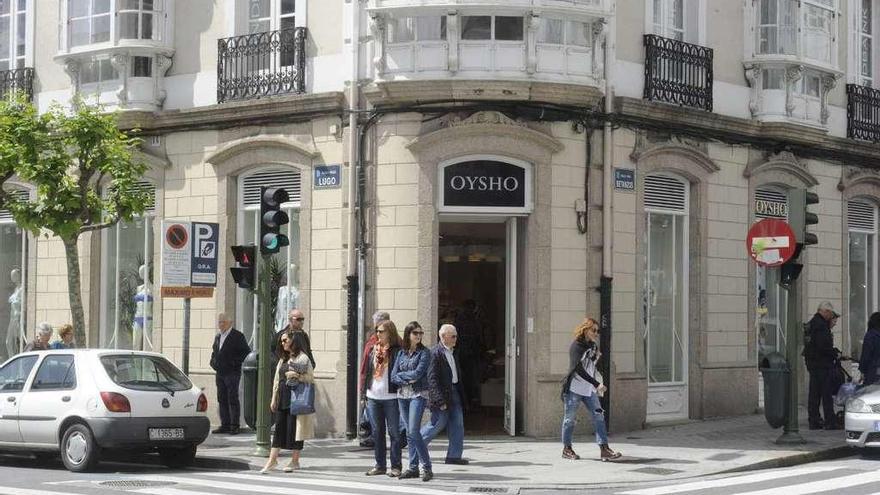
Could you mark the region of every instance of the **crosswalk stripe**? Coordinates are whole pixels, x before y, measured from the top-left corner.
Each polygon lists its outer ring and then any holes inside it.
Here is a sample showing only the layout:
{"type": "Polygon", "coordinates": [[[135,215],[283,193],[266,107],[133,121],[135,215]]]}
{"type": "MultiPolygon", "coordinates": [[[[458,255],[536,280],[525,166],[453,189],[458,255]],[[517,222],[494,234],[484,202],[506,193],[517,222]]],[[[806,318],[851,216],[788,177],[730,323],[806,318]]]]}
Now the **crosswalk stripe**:
{"type": "Polygon", "coordinates": [[[23,488],[7,487],[0,487],[0,495],[70,495],[70,492],[61,492],[42,490],[27,489],[23,488]]]}
{"type": "MultiPolygon", "coordinates": [[[[249,492],[256,492],[268,494],[273,494],[286,495],[289,490],[277,484],[278,478],[265,478],[265,483],[274,483],[274,485],[266,484],[261,485],[249,483],[233,483],[195,478],[168,476],[148,476],[141,479],[151,479],[159,481],[171,481],[183,485],[189,485],[207,487],[218,489],[249,492]]],[[[350,492],[322,491],[296,490],[297,495],[354,495],[350,492]]],[[[374,490],[381,490],[382,486],[376,486],[374,490]]]]}
{"type": "Polygon", "coordinates": [[[217,492],[211,492],[197,491],[177,489],[177,488],[162,487],[160,488],[148,488],[135,490],[134,493],[138,493],[148,495],[217,495],[217,492]]]}
{"type": "MultiPolygon", "coordinates": [[[[438,490],[427,488],[422,488],[406,485],[400,486],[375,484],[371,483],[346,481],[309,479],[292,477],[284,478],[277,478],[273,477],[272,482],[301,485],[320,486],[332,486],[333,488],[363,490],[373,490],[391,493],[399,493],[415,495],[450,495],[449,491],[438,490]]],[[[199,474],[207,476],[240,479],[240,480],[263,481],[266,479],[264,476],[239,473],[221,472],[205,472],[199,474]]]]}
{"type": "MultiPolygon", "coordinates": [[[[702,490],[714,488],[720,488],[765,481],[842,469],[840,466],[814,466],[816,467],[800,468],[783,471],[775,471],[704,481],[694,482],[621,492],[620,495],[665,495],[697,490],[702,490]]],[[[793,495],[787,491],[785,495],[793,495]]]]}
{"type": "Polygon", "coordinates": [[[858,474],[792,485],[788,486],[741,493],[736,495],[774,495],[782,492],[786,495],[803,495],[826,491],[833,490],[839,493],[841,489],[880,481],[880,472],[864,472],[858,474]]]}

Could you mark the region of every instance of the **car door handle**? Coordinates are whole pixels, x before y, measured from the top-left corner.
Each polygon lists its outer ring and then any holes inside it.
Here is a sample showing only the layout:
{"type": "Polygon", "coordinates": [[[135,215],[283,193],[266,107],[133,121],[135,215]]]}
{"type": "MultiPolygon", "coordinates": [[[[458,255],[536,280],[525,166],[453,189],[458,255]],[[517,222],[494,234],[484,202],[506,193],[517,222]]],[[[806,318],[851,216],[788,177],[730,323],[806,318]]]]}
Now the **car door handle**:
{"type": "Polygon", "coordinates": [[[69,402],[71,399],[71,397],[69,396],[64,396],[60,399],[64,402],[69,402]]]}
{"type": "Polygon", "coordinates": [[[9,402],[15,402],[17,397],[11,396],[7,398],[8,403],[9,402]]]}

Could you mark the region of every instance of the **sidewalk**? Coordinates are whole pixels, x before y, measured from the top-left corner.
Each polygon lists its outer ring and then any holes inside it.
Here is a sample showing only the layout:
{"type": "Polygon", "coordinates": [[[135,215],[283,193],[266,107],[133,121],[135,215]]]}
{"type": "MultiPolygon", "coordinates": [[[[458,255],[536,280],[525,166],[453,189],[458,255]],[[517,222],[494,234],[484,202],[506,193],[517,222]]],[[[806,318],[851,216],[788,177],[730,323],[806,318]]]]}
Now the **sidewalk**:
{"type": "MultiPolygon", "coordinates": [[[[598,447],[587,436],[576,437],[575,449],[583,459],[578,462],[561,459],[561,446],[557,439],[543,439],[500,437],[465,438],[465,457],[472,461],[468,466],[443,465],[446,444],[440,437],[431,444],[431,452],[437,481],[445,485],[539,488],[611,485],[679,479],[720,473],[780,467],[851,455],[857,452],[844,445],[843,431],[809,431],[803,419],[800,432],[807,443],[796,446],[779,446],[773,442],[783,431],[770,429],[761,414],[740,417],[691,422],[673,426],[663,426],[610,436],[610,446],[624,454],[620,461],[603,463],[598,460],[598,447]]],[[[308,474],[350,478],[363,481],[363,473],[373,465],[372,450],[358,447],[356,442],[337,439],[308,441],[302,457],[303,475],[308,474]]],[[[254,434],[243,434],[236,436],[212,435],[200,449],[197,467],[233,469],[259,469],[266,460],[250,456],[254,443],[254,434]]]]}

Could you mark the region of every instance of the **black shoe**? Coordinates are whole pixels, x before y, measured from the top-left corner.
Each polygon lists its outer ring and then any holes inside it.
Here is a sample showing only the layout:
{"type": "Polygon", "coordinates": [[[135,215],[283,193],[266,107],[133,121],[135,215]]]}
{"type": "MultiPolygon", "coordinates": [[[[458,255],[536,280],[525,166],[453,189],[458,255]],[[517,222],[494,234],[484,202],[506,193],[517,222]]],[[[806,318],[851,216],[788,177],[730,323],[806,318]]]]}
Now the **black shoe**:
{"type": "Polygon", "coordinates": [[[231,431],[229,427],[223,426],[220,427],[215,429],[210,432],[213,434],[223,434],[228,433],[231,431]]]}
{"type": "Polygon", "coordinates": [[[240,432],[240,427],[236,426],[234,426],[229,429],[229,435],[238,435],[240,432]]]}
{"type": "Polygon", "coordinates": [[[422,476],[422,480],[423,482],[427,482],[433,479],[433,473],[431,469],[425,469],[422,476]]]}
{"type": "Polygon", "coordinates": [[[386,474],[386,468],[383,468],[375,467],[365,473],[367,476],[371,476],[382,475],[386,474]]]}
{"type": "Polygon", "coordinates": [[[449,458],[445,459],[445,464],[462,465],[468,465],[469,463],[470,462],[466,459],[460,458],[449,458]]]}
{"type": "Polygon", "coordinates": [[[374,446],[374,442],[370,439],[366,439],[368,440],[362,440],[359,442],[359,446],[362,447],[369,448],[373,448],[374,446]]]}
{"type": "Polygon", "coordinates": [[[387,474],[390,477],[400,477],[402,473],[401,472],[401,468],[398,468],[394,467],[389,470],[387,474]]]}
{"type": "Polygon", "coordinates": [[[399,480],[400,479],[419,478],[419,473],[418,469],[406,469],[408,470],[402,472],[399,476],[399,480]]]}

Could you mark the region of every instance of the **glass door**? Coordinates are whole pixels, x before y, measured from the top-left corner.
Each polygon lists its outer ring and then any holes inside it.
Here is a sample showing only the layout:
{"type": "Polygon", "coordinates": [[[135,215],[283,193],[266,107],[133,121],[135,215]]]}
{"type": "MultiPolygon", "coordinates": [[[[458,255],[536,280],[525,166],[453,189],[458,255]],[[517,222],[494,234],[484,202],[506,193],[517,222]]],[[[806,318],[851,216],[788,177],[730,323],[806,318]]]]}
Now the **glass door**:
{"type": "Polygon", "coordinates": [[[505,366],[504,429],[513,437],[516,433],[516,397],[517,359],[519,352],[516,323],[517,315],[517,217],[511,217],[506,222],[506,293],[505,316],[505,336],[506,346],[505,357],[506,361],[505,366]]]}

